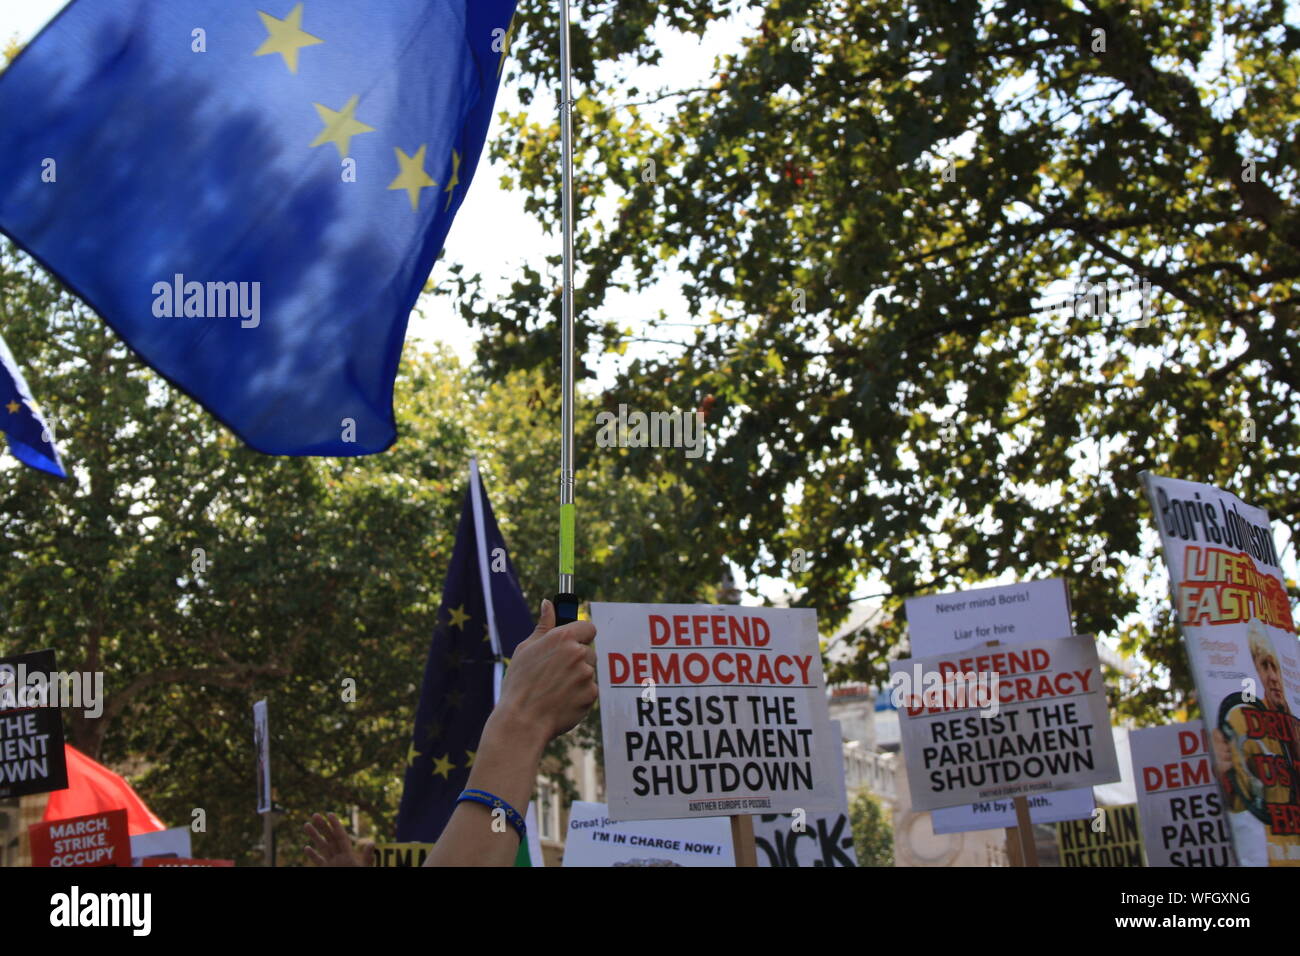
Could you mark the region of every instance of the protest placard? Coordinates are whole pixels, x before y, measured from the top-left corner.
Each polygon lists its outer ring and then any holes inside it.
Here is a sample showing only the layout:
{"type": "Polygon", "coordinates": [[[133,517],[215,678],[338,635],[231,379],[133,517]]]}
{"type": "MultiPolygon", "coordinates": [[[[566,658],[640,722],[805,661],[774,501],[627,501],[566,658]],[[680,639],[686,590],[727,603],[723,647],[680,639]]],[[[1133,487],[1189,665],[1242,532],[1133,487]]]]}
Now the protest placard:
{"type": "Polygon", "coordinates": [[[56,675],[54,650],[44,650],[0,659],[0,799],[67,789],[68,784],[62,715],[59,707],[51,705],[41,686],[56,675]],[[40,674],[40,681],[28,679],[40,674]]]}
{"type": "Polygon", "coordinates": [[[131,857],[127,810],[120,809],[77,817],[45,822],[29,826],[32,865],[40,867],[76,867],[131,866],[131,857]]]}
{"type": "Polygon", "coordinates": [[[1201,720],[1133,731],[1129,737],[1140,817],[1149,867],[1223,867],[1236,865],[1229,823],[1223,811],[1222,796],[1211,766],[1208,735],[1201,720]]]}
{"type": "Polygon", "coordinates": [[[575,801],[571,806],[562,867],[729,867],[735,865],[729,821],[723,817],[619,822],[609,819],[607,805],[599,803],[575,801]]]}
{"type": "Polygon", "coordinates": [[[1072,632],[1068,590],[1062,578],[926,595],[908,599],[905,603],[909,636],[913,656],[927,656],[940,653],[959,653],[965,649],[997,641],[1006,644],[1058,638],[1072,632]]]}
{"type": "Polygon", "coordinates": [[[753,822],[758,865],[765,867],[787,867],[812,866],[857,867],[857,862],[847,796],[842,742],[843,732],[839,721],[831,721],[834,739],[842,744],[837,750],[838,762],[839,808],[836,812],[811,814],[804,812],[756,815],[753,822]]]}
{"type": "Polygon", "coordinates": [[[827,814],[766,814],[753,817],[759,867],[858,867],[851,822],[846,808],[843,812],[827,814]]]}
{"type": "Polygon", "coordinates": [[[810,813],[837,809],[837,737],[831,732],[814,610],[753,607],[592,603],[591,612],[598,631],[597,647],[609,815],[618,820],[781,813],[801,808],[810,813]]]}
{"type": "Polygon", "coordinates": [[[1142,840],[1136,804],[1125,805],[1100,808],[1090,819],[1065,821],[1057,824],[1058,843],[1061,854],[1061,865],[1065,867],[1143,867],[1142,840]]]}
{"type": "Polygon", "coordinates": [[[1246,866],[1300,865],[1300,723],[1295,715],[1300,704],[1300,649],[1268,514],[1213,486],[1144,474],[1147,492],[1162,542],[1174,603],[1206,727],[1212,767],[1221,788],[1239,863],[1246,866]]]}
{"type": "Polygon", "coordinates": [[[133,835],[130,839],[132,866],[139,867],[144,865],[144,861],[149,858],[192,858],[191,831],[187,826],[168,829],[133,835]]]}
{"type": "Polygon", "coordinates": [[[421,867],[435,844],[418,842],[407,842],[405,843],[376,843],[373,865],[377,867],[421,867]]]}
{"type": "MultiPolygon", "coordinates": [[[[957,653],[963,648],[996,640],[1003,645],[1055,639],[1074,633],[1066,582],[1060,578],[1043,580],[921,596],[905,601],[911,653],[920,657],[957,653]]],[[[935,810],[931,812],[931,825],[936,835],[1017,826],[1016,812],[1013,800],[986,800],[969,805],[935,810]]],[[[1050,823],[1089,817],[1095,804],[1091,788],[1081,788],[1034,796],[1027,801],[1032,823],[1050,823]]]]}
{"type": "Polygon", "coordinates": [[[899,711],[901,740],[914,810],[929,810],[997,798],[1011,798],[1120,780],[1096,648],[1092,636],[1076,636],[1043,643],[970,649],[961,653],[898,661],[891,665],[891,684],[911,689],[899,711]]]}

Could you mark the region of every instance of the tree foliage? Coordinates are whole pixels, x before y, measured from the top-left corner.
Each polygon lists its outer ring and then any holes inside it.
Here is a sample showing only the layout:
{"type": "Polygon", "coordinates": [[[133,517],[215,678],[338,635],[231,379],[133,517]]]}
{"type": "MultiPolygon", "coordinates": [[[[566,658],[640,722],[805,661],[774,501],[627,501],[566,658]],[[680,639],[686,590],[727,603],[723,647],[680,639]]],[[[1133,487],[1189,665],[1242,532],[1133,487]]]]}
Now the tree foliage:
{"type": "MultiPolygon", "coordinates": [[[[704,403],[710,408],[710,454],[672,465],[694,496],[685,546],[791,582],[830,626],[842,621],[866,585],[883,593],[890,621],[859,635],[857,660],[839,675],[879,680],[902,635],[901,599],[999,576],[1069,578],[1078,630],[1106,635],[1143,660],[1140,677],[1117,701],[1130,716],[1154,718],[1184,704],[1191,688],[1161,587],[1138,474],[1144,469],[1228,487],[1284,522],[1297,518],[1295,277],[1300,274],[1300,209],[1296,208],[1297,31],[1281,2],[1031,0],[993,5],[966,0],[796,0],[744,3],[579,0],[575,6],[579,342],[589,356],[625,349],[628,337],[604,307],[619,289],[650,294],[677,280],[688,305],[649,321],[695,324],[682,348],[627,363],[603,402],[652,409],[704,403]],[[631,90],[621,75],[628,64],[654,62],[663,32],[733,30],[737,11],[758,24],[700,87],[631,90]],[[1073,308],[1078,283],[1109,284],[1112,295],[1131,280],[1148,284],[1149,325],[1134,295],[1117,310],[1073,308]],[[816,556],[802,572],[787,563],[796,546],[816,556]],[[656,118],[644,102],[675,106],[656,118]]],[[[558,310],[553,260],[491,303],[476,294],[480,277],[460,277],[462,310],[485,331],[479,355],[496,370],[548,360],[558,310]]],[[[517,114],[493,146],[546,223],[558,221],[558,123],[517,114]]],[[[555,87],[555,24],[548,4],[525,4],[514,50],[519,84],[555,87]]],[[[651,474],[658,458],[626,458],[626,474],[651,474]]]]}
{"type": "Polygon", "coordinates": [[[864,867],[891,867],[895,865],[894,836],[889,812],[877,796],[864,789],[854,796],[850,803],[849,813],[858,865],[864,867]]]}

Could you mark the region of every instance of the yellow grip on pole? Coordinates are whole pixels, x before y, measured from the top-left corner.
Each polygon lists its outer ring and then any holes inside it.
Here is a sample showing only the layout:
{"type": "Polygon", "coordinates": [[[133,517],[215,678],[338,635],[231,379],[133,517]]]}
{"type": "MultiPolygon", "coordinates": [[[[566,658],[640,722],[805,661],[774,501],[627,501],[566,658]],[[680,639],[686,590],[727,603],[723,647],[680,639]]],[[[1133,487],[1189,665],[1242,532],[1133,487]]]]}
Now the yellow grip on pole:
{"type": "Polygon", "coordinates": [[[575,506],[572,502],[560,505],[560,548],[559,565],[560,573],[573,575],[575,571],[575,506]]]}

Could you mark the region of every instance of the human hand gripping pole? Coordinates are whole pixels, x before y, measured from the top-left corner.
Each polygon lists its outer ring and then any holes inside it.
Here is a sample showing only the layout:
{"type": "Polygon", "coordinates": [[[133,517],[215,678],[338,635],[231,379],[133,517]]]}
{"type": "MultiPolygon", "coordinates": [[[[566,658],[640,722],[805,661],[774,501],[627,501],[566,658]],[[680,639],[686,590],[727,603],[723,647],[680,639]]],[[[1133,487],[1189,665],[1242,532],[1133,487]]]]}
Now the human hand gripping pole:
{"type": "MultiPolygon", "coordinates": [[[[557,625],[555,605],[544,600],[536,629],[518,646],[507,670],[499,701],[486,722],[466,788],[486,792],[521,812],[526,808],[534,786],[543,749],[550,740],[572,729],[582,720],[598,697],[596,680],[595,625],[583,620],[557,625]]],[[[511,866],[516,857],[521,836],[486,805],[468,801],[459,803],[426,860],[424,866],[511,866]]],[[[305,851],[317,866],[368,866],[373,856],[373,845],[362,844],[355,852],[345,829],[333,813],[328,820],[317,813],[305,828],[314,845],[305,851]]]]}
{"type": "MultiPolygon", "coordinates": [[[[543,749],[550,740],[572,729],[582,720],[598,697],[596,680],[595,625],[585,620],[556,625],[556,606],[544,600],[538,625],[530,636],[518,646],[507,669],[500,698],[484,728],[466,789],[487,792],[522,813],[532,793],[543,749]]],[[[521,836],[487,805],[467,800],[459,804],[425,862],[425,866],[512,866],[521,836]]]]}

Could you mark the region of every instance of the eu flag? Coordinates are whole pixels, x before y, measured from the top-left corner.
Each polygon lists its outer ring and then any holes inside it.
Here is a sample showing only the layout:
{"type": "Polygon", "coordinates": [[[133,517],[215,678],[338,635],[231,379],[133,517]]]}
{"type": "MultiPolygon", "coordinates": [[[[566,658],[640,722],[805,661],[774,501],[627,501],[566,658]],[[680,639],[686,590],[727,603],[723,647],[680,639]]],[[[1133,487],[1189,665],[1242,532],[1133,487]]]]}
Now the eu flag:
{"type": "Polygon", "coordinates": [[[425,671],[408,758],[396,830],[396,841],[434,843],[449,819],[466,784],[484,724],[493,707],[500,673],[498,662],[512,656],[517,645],[531,634],[534,624],[490,506],[480,484],[476,465],[472,465],[470,486],[467,491],[425,671]]]}
{"type": "Polygon", "coordinates": [[[21,371],[3,338],[0,338],[0,431],[7,433],[10,449],[18,460],[29,466],[49,473],[61,478],[66,477],[49,427],[44,420],[21,371]]]}
{"type": "Polygon", "coordinates": [[[395,440],[392,391],[408,318],[468,187],[482,149],[511,29],[515,0],[73,0],[0,75],[0,229],[94,308],[148,364],[203,404],[256,450],[274,454],[357,455],[382,451],[395,440]]]}

